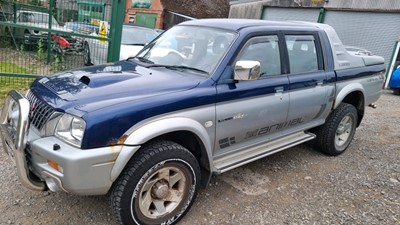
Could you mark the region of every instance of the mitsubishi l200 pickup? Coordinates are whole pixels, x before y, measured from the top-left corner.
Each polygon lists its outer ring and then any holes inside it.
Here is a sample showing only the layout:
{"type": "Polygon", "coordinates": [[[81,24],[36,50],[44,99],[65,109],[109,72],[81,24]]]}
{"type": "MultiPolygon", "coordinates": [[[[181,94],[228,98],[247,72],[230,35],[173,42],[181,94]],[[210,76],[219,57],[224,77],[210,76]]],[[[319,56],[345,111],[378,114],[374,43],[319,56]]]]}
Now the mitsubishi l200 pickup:
{"type": "Polygon", "coordinates": [[[3,147],[15,163],[18,176],[22,184],[32,190],[62,191],[79,195],[103,195],[109,193],[116,218],[122,224],[175,224],[187,213],[197,195],[200,185],[207,185],[210,177],[307,141],[313,142],[316,149],[330,155],[339,155],[348,148],[368,106],[379,99],[384,78],[385,66],[383,57],[347,50],[332,27],[322,24],[303,22],[280,22],[234,19],[205,19],[185,22],[170,29],[144,47],[136,56],[123,61],[62,72],[40,78],[34,81],[26,95],[13,91],[9,93],[0,119],[3,147]]]}

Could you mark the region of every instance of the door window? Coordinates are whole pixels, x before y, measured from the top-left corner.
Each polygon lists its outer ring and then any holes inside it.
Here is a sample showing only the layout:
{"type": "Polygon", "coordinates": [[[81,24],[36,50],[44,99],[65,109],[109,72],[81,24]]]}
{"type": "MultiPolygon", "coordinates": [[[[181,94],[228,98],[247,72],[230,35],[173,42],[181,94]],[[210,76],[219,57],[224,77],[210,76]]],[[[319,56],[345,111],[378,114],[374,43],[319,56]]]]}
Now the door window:
{"type": "Polygon", "coordinates": [[[280,55],[278,42],[278,38],[275,34],[270,36],[256,37],[251,39],[247,42],[245,46],[240,53],[238,59],[235,61],[246,60],[256,61],[260,62],[260,77],[264,77],[281,74],[281,68],[280,55]]]}
{"type": "Polygon", "coordinates": [[[290,69],[291,74],[311,72],[318,70],[318,62],[315,39],[313,35],[286,35],[285,37],[289,57],[290,69]]]}

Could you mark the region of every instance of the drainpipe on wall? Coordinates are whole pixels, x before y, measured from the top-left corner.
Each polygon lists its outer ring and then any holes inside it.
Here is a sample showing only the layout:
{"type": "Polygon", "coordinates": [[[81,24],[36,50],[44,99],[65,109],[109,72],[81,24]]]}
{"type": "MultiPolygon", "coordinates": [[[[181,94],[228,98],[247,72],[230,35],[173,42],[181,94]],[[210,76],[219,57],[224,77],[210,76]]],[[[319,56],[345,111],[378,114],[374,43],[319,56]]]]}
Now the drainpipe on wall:
{"type": "Polygon", "coordinates": [[[326,9],[323,7],[321,7],[318,19],[318,23],[324,23],[324,21],[326,13],[326,9]]]}
{"type": "Polygon", "coordinates": [[[399,53],[400,45],[400,41],[397,41],[395,44],[390,61],[390,62],[386,71],[386,79],[384,84],[384,88],[387,89],[389,88],[389,85],[393,71],[396,70],[395,65],[397,57],[397,56],[399,53]]]}

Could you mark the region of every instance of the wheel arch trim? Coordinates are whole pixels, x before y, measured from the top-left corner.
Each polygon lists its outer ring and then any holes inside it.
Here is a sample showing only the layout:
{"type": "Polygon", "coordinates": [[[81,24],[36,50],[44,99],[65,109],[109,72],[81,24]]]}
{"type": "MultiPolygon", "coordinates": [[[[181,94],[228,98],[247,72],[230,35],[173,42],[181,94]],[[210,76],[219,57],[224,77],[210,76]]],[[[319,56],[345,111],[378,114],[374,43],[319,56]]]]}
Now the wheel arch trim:
{"type": "MultiPolygon", "coordinates": [[[[198,122],[190,118],[178,117],[176,118],[167,118],[154,121],[143,125],[135,129],[129,134],[125,134],[122,139],[124,140],[122,144],[124,145],[119,155],[111,172],[111,180],[114,181],[116,180],[131,158],[140,148],[144,144],[153,139],[168,133],[179,131],[187,131],[192,133],[197,136],[202,143],[205,149],[206,156],[208,160],[210,170],[214,172],[214,167],[212,159],[212,143],[208,135],[207,129],[198,122]]],[[[129,131],[133,130],[131,128],[129,131]]]]}
{"type": "Polygon", "coordinates": [[[365,91],[361,83],[351,83],[340,89],[340,90],[336,97],[334,107],[333,109],[336,109],[343,101],[348,95],[354,92],[356,92],[358,91],[362,93],[364,99],[365,97],[365,91]]]}

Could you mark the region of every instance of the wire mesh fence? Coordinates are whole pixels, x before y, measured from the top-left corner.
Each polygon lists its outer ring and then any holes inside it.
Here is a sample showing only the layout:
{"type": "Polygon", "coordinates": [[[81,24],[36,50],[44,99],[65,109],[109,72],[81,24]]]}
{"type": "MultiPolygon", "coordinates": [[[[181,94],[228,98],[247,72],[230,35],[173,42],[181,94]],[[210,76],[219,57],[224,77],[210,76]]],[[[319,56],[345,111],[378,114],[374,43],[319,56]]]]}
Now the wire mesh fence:
{"type": "Polygon", "coordinates": [[[108,39],[108,28],[111,18],[111,0],[87,0],[83,1],[61,0],[27,0],[13,1],[0,1],[0,81],[2,86],[8,84],[12,85],[19,84],[24,85],[32,81],[34,75],[40,76],[93,64],[93,60],[98,64],[107,62],[108,39]]]}

